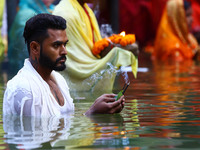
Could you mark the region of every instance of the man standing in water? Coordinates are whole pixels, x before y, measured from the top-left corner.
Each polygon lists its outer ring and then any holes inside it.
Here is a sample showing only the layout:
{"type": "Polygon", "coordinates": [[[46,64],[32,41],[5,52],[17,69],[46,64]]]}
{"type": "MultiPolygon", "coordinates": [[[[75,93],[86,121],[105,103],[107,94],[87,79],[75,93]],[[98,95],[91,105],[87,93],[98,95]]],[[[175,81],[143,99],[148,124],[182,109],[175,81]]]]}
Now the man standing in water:
{"type": "MultiPolygon", "coordinates": [[[[66,68],[65,64],[67,52],[65,47],[68,42],[68,40],[65,29],[66,29],[66,21],[61,17],[48,14],[39,14],[27,20],[23,35],[25,39],[27,46],[29,54],[29,58],[25,60],[23,68],[19,71],[15,77],[8,82],[6,91],[5,91],[3,103],[3,111],[4,115],[9,114],[17,115],[36,116],[53,116],[51,115],[60,116],[66,114],[66,113],[74,110],[73,100],[70,95],[68,86],[65,80],[57,71],[62,71],[66,68]]],[[[99,113],[118,113],[123,109],[125,100],[123,95],[118,101],[115,101],[115,94],[104,94],[98,98],[86,113],[88,115],[99,113]]]]}

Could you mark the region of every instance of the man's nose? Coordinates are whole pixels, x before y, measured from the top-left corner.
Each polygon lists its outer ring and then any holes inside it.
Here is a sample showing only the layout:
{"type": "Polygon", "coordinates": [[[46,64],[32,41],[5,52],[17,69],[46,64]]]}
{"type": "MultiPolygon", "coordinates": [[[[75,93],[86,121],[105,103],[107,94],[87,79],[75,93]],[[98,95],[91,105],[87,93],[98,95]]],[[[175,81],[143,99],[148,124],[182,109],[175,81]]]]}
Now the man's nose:
{"type": "Polygon", "coordinates": [[[61,54],[63,55],[67,55],[67,51],[65,45],[63,45],[61,49],[61,54]]]}

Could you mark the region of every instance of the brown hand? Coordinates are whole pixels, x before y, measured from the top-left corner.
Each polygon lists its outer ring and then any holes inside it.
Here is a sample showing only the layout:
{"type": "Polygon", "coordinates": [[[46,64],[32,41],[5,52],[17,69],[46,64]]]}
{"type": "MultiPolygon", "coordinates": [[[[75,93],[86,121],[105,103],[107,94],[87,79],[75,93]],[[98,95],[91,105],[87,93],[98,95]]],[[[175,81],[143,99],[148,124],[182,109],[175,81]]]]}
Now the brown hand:
{"type": "Polygon", "coordinates": [[[96,99],[96,100],[92,106],[91,105],[90,109],[84,114],[88,116],[88,115],[97,114],[110,114],[117,113],[121,112],[124,107],[125,101],[124,96],[121,96],[119,100],[117,101],[115,101],[115,96],[117,95],[113,94],[103,94],[103,95],[96,99]]]}

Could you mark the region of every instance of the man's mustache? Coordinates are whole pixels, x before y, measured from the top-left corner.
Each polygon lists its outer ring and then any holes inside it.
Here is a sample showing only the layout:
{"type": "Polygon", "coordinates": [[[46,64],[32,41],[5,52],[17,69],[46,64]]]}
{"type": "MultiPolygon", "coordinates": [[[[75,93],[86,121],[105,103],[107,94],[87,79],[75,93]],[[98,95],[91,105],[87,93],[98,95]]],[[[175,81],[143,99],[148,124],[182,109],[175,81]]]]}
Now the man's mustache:
{"type": "Polygon", "coordinates": [[[56,58],[56,63],[57,63],[61,60],[65,59],[66,62],[67,59],[65,55],[62,56],[57,59],[56,58]]]}

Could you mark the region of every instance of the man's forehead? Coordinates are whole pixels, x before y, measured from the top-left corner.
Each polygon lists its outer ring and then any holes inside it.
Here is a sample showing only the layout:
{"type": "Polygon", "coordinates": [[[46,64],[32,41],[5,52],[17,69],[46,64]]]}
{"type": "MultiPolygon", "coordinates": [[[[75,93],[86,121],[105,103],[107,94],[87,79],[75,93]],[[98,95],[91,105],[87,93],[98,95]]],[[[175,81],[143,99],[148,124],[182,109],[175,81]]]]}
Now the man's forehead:
{"type": "Polygon", "coordinates": [[[65,30],[57,29],[48,29],[48,33],[49,37],[66,37],[67,35],[65,30]]]}
{"type": "Polygon", "coordinates": [[[63,42],[68,41],[67,34],[66,36],[66,31],[65,30],[57,29],[48,29],[48,37],[46,39],[47,41],[50,40],[49,42],[52,41],[50,42],[57,41],[62,41],[63,42]]]}

